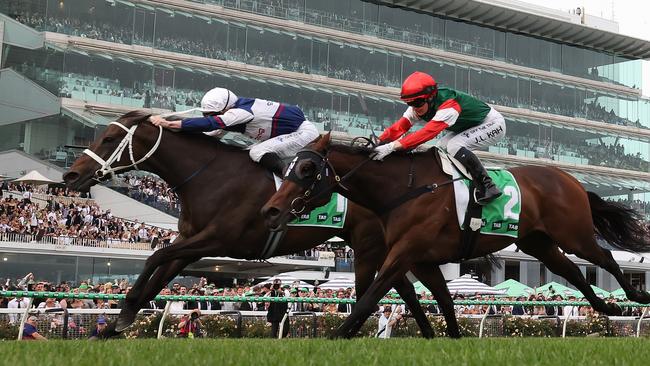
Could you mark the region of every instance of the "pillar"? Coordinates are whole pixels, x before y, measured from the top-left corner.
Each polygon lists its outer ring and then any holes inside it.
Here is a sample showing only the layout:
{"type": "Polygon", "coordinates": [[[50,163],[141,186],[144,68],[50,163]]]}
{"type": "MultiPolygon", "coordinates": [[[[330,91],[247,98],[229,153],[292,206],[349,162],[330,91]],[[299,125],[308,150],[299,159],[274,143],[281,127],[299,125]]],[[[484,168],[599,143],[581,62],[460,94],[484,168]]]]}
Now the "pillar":
{"type": "Polygon", "coordinates": [[[498,266],[493,266],[491,270],[491,282],[489,285],[493,286],[502,282],[505,281],[505,260],[499,259],[497,260],[501,268],[496,267],[498,266]]]}

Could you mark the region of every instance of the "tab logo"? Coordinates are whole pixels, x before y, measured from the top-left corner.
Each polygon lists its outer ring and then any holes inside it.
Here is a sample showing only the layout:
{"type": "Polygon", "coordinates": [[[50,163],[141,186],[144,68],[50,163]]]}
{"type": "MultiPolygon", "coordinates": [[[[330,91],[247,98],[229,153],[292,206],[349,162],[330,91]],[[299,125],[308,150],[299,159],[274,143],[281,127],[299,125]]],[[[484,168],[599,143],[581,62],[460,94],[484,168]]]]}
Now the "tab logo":
{"type": "Polygon", "coordinates": [[[340,215],[334,215],[332,218],[332,220],[334,223],[338,223],[342,222],[342,214],[338,214],[340,215]]]}
{"type": "Polygon", "coordinates": [[[318,214],[317,216],[317,220],[318,222],[322,222],[327,221],[328,217],[328,214],[322,213],[323,214],[318,214]]]}
{"type": "Polygon", "coordinates": [[[310,218],[310,214],[308,213],[304,214],[301,214],[299,219],[301,220],[299,221],[308,221],[310,218]]]}

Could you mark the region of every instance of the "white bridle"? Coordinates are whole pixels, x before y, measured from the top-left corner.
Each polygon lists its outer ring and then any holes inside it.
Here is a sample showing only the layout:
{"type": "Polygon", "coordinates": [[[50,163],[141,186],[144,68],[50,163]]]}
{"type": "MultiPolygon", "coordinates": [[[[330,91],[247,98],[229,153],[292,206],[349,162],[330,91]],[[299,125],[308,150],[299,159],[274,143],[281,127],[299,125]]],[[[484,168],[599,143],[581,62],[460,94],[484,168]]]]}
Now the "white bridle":
{"type": "Polygon", "coordinates": [[[116,125],[126,131],[126,135],[122,140],[114,151],[107,160],[103,159],[94,152],[89,149],[86,149],[82,152],[87,155],[100,164],[100,168],[95,172],[95,176],[98,178],[106,177],[119,171],[131,168],[139,169],[137,165],[145,161],[153,155],[159,146],[161,141],[163,129],[161,126],[158,126],[159,130],[159,134],[156,142],[146,155],[137,161],[135,161],[133,150],[133,137],[139,124],[135,124],[130,128],[128,128],[121,123],[113,120],[109,125],[116,125]],[[115,162],[120,160],[124,151],[128,145],[131,163],[130,165],[120,166],[114,168],[110,166],[115,162]]]}

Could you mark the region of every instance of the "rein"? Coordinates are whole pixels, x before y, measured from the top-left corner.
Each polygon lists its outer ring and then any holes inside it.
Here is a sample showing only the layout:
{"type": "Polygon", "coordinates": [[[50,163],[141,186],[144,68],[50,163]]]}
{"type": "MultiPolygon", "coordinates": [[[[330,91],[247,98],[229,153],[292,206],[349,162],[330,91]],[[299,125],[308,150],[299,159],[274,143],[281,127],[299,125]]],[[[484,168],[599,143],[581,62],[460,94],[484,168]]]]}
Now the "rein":
{"type": "Polygon", "coordinates": [[[181,183],[178,185],[171,188],[170,189],[171,192],[176,193],[178,192],[178,190],[191,180],[202,172],[209,166],[210,166],[213,161],[218,157],[218,154],[215,154],[211,159],[190,175],[181,183]]]}
{"type": "MultiPolygon", "coordinates": [[[[324,195],[329,194],[338,186],[347,191],[350,190],[342,184],[363,166],[373,158],[371,157],[367,158],[353,168],[346,174],[342,178],[338,175],[328,158],[329,151],[326,155],[310,149],[305,149],[298,152],[287,170],[285,178],[306,189],[302,196],[295,197],[290,203],[291,213],[296,217],[304,211],[309,203],[324,195]],[[295,165],[302,159],[310,160],[314,163],[319,164],[318,173],[310,185],[295,173],[295,165]],[[321,183],[324,175],[329,177],[327,167],[333,171],[335,183],[318,191],[318,187],[321,183]],[[305,155],[314,155],[321,161],[316,163],[313,159],[301,157],[305,155]],[[312,196],[312,192],[317,192],[312,196]],[[300,207],[296,207],[299,203],[300,207]]],[[[406,202],[416,198],[425,193],[433,193],[439,188],[453,183],[464,178],[460,177],[454,179],[450,179],[440,183],[434,183],[422,186],[408,191],[380,208],[378,215],[383,216],[406,202]]],[[[411,166],[409,172],[409,181],[408,187],[411,188],[413,181],[413,162],[411,159],[411,166]]]]}

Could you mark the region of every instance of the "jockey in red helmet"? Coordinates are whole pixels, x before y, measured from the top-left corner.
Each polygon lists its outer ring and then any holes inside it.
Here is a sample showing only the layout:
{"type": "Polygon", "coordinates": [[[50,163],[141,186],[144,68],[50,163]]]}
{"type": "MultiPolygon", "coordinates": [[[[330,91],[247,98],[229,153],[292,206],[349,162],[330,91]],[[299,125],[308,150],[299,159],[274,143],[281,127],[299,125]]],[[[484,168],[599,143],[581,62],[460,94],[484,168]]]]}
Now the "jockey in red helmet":
{"type": "Polygon", "coordinates": [[[436,82],[429,74],[414,71],[404,82],[401,91],[401,98],[409,107],[400,119],[382,133],[379,140],[386,143],[375,148],[376,154],[373,159],[381,160],[394,151],[413,148],[432,139],[444,130],[448,131],[438,145],[466,167],[472,176],[477,187],[477,200],[479,204],[486,204],[500,196],[501,192],[494,184],[481,163],[472,150],[489,146],[504,137],[506,131],[505,120],[501,114],[485,103],[467,94],[449,88],[439,88],[436,82]],[[425,123],[424,127],[418,131],[403,137],[416,121],[425,123]]]}

